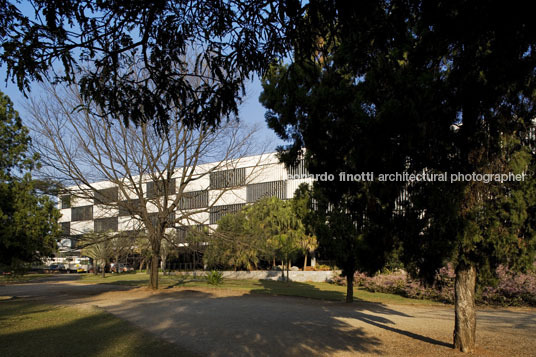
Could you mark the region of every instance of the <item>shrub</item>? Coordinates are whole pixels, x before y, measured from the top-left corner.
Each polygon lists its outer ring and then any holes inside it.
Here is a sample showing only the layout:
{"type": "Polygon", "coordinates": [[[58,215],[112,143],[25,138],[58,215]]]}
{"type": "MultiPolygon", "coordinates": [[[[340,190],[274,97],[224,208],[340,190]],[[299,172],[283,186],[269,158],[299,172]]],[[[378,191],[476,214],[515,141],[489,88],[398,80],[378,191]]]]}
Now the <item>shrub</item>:
{"type": "Polygon", "coordinates": [[[315,267],[309,266],[308,265],[305,269],[305,271],[326,271],[337,270],[337,267],[333,267],[326,265],[321,264],[317,264],[315,267]]]}
{"type": "MultiPolygon", "coordinates": [[[[454,303],[454,288],[455,272],[451,264],[442,268],[436,275],[434,285],[426,286],[418,280],[411,279],[405,271],[399,270],[385,274],[378,274],[372,277],[357,271],[354,276],[354,284],[372,292],[379,292],[396,294],[411,298],[432,300],[447,303],[454,303]]],[[[476,296],[478,304],[521,306],[536,306],[536,273],[525,274],[512,272],[503,267],[499,267],[496,272],[498,282],[496,286],[488,286],[480,288],[476,296]]],[[[346,285],[346,279],[342,277],[335,277],[332,282],[341,285],[346,285]]]]}
{"type": "Polygon", "coordinates": [[[315,266],[315,271],[329,271],[333,269],[335,269],[327,265],[321,264],[315,266]]]}
{"type": "Polygon", "coordinates": [[[502,266],[496,270],[498,281],[497,286],[484,287],[478,297],[481,303],[493,305],[499,305],[518,306],[525,305],[536,306],[536,273],[534,272],[526,274],[520,273],[515,273],[502,266]]]}
{"type": "Polygon", "coordinates": [[[209,272],[208,271],[205,278],[208,284],[215,285],[219,285],[223,283],[223,273],[220,271],[213,270],[209,272]]]}

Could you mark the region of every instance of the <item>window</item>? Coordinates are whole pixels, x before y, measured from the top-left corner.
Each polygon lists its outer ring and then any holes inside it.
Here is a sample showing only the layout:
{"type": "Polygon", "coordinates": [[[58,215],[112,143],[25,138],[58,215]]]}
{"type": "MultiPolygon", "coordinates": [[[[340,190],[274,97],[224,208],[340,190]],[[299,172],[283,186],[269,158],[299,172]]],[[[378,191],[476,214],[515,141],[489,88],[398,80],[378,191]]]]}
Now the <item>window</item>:
{"type": "Polygon", "coordinates": [[[154,182],[147,182],[147,198],[153,198],[162,196],[175,194],[176,190],[175,189],[176,184],[175,179],[171,179],[171,180],[167,182],[167,190],[165,186],[167,180],[162,180],[154,182]]]}
{"type": "Polygon", "coordinates": [[[61,197],[60,195],[61,209],[71,208],[71,196],[69,195],[62,195],[61,197]]]}
{"type": "Polygon", "coordinates": [[[185,226],[181,226],[176,228],[176,238],[177,242],[182,243],[184,243],[188,237],[188,235],[195,234],[201,234],[204,232],[206,225],[200,224],[199,225],[185,226]]]}
{"type": "Polygon", "coordinates": [[[71,217],[71,221],[77,221],[92,220],[93,218],[93,206],[83,206],[81,207],[76,207],[72,208],[71,217]]]}
{"type": "Polygon", "coordinates": [[[204,190],[202,191],[184,192],[179,203],[179,209],[195,209],[199,208],[208,207],[208,191],[204,190]]]}
{"type": "Polygon", "coordinates": [[[226,205],[211,207],[210,212],[210,224],[216,224],[223,216],[240,211],[245,205],[246,204],[232,204],[230,205],[226,205]]]}
{"type": "Polygon", "coordinates": [[[295,166],[290,166],[287,170],[289,176],[299,176],[305,178],[309,175],[309,173],[305,166],[305,163],[303,159],[300,159],[295,166]]]}
{"type": "Polygon", "coordinates": [[[264,197],[270,197],[275,196],[281,199],[286,199],[286,181],[272,181],[274,182],[269,182],[247,185],[247,203],[255,202],[260,199],[264,197]]]}
{"type": "Polygon", "coordinates": [[[139,214],[139,210],[140,200],[138,199],[131,199],[126,201],[122,201],[119,205],[119,216],[132,216],[138,214],[139,214]]]}
{"type": "Polygon", "coordinates": [[[61,223],[62,235],[65,236],[70,236],[70,222],[63,222],[61,223]]]}
{"type": "Polygon", "coordinates": [[[116,187],[112,187],[110,188],[103,189],[96,192],[95,191],[94,200],[94,204],[108,204],[119,201],[118,200],[118,188],[116,187]]]}
{"type": "MultiPolygon", "coordinates": [[[[81,234],[77,234],[79,235],[74,235],[70,236],[71,244],[71,248],[76,249],[80,249],[80,247],[78,245],[79,241],[83,239],[83,235],[81,234]]],[[[70,254],[76,253],[74,252],[70,252],[70,254]]]]}
{"type": "Polygon", "coordinates": [[[111,231],[116,232],[118,231],[118,218],[116,217],[108,217],[110,218],[105,218],[95,219],[94,224],[94,231],[98,233],[111,231]]]}
{"type": "Polygon", "coordinates": [[[221,171],[214,172],[210,173],[210,188],[215,189],[233,187],[239,186],[245,184],[245,168],[239,168],[241,169],[236,169],[221,171]]]}
{"type": "MultiPolygon", "coordinates": [[[[170,212],[167,218],[166,224],[165,227],[173,227],[175,224],[175,212],[170,212]]],[[[149,213],[149,218],[154,226],[158,224],[159,213],[155,212],[156,213],[149,213]]]]}

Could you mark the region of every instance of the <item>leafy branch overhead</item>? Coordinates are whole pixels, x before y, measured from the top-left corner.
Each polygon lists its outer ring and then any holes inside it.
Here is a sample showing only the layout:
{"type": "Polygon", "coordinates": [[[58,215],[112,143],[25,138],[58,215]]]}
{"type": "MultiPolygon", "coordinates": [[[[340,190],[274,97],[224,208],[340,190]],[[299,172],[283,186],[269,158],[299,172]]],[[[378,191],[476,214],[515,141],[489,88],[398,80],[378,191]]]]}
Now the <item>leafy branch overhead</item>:
{"type": "Polygon", "coordinates": [[[292,27],[287,13],[295,15],[300,8],[299,1],[284,2],[227,0],[223,1],[177,1],[131,2],[32,0],[35,16],[24,13],[8,0],[0,2],[0,37],[2,44],[0,62],[7,65],[9,78],[23,90],[28,91],[32,80],[42,81],[46,79],[70,82],[79,81],[81,93],[86,101],[94,101],[108,115],[125,122],[137,124],[153,121],[157,128],[165,130],[169,121],[176,118],[170,115],[170,109],[179,110],[177,117],[190,126],[206,125],[211,126],[218,125],[221,119],[237,115],[237,107],[244,94],[244,83],[257,72],[262,73],[272,58],[287,52],[287,42],[282,35],[281,28],[292,27]],[[142,80],[133,80],[133,63],[143,67],[149,75],[142,80]],[[92,67],[76,80],[79,69],[88,65],[92,67]]]}

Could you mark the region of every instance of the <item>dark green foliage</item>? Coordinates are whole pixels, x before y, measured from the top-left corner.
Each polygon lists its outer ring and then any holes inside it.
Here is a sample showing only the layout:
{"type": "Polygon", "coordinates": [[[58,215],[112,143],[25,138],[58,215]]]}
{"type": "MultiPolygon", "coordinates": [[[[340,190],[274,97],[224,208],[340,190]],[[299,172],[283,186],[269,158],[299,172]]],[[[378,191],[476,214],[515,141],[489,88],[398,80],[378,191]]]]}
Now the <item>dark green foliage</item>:
{"type": "MultiPolygon", "coordinates": [[[[535,223],[533,217],[536,206],[536,183],[532,173],[536,157],[529,147],[522,144],[519,136],[525,137],[525,133],[516,133],[511,135],[503,135],[500,141],[500,150],[494,151],[492,159],[480,160],[480,172],[526,174],[523,181],[494,182],[436,183],[422,183],[411,186],[411,195],[406,224],[401,228],[399,235],[405,247],[402,258],[408,265],[411,271],[420,275],[430,281],[438,267],[438,262],[449,259],[458,264],[475,265],[478,269],[478,280],[480,284],[492,284],[496,279],[495,271],[500,264],[516,271],[525,271],[532,268],[535,257],[536,245],[535,223]]],[[[462,160],[453,155],[452,160],[462,160]]]]}
{"type": "Polygon", "coordinates": [[[252,223],[252,227],[255,233],[265,238],[265,254],[272,255],[282,260],[286,265],[290,264],[290,260],[299,252],[300,248],[299,242],[306,236],[303,224],[292,209],[292,203],[288,201],[284,201],[276,197],[268,197],[260,200],[250,207],[248,214],[252,223]]]}
{"type": "Polygon", "coordinates": [[[329,255],[335,259],[337,265],[343,269],[343,275],[352,274],[357,270],[373,273],[381,269],[392,256],[388,254],[392,251],[393,240],[389,234],[388,229],[390,220],[386,218],[386,226],[381,228],[373,224],[372,220],[357,216],[363,216],[362,211],[350,211],[348,201],[342,199],[336,204],[331,204],[323,193],[325,189],[318,185],[312,190],[303,185],[298,188],[296,195],[297,200],[308,196],[309,209],[305,216],[304,221],[318,236],[320,245],[329,255]]]}
{"type": "Polygon", "coordinates": [[[316,244],[316,239],[312,242],[311,236],[305,233],[304,225],[293,209],[292,201],[283,201],[276,197],[266,197],[236,213],[224,216],[218,222],[218,228],[208,239],[209,244],[204,254],[205,263],[212,267],[231,267],[235,269],[243,269],[250,270],[256,267],[261,260],[272,261],[278,258],[286,264],[297,254],[316,244]]]}
{"type": "Polygon", "coordinates": [[[212,235],[206,237],[209,243],[203,257],[206,264],[211,267],[233,267],[235,270],[240,269],[252,270],[258,263],[262,249],[261,245],[263,236],[252,234],[245,211],[241,211],[236,213],[227,215],[221,218],[218,222],[218,227],[212,235]]]}
{"type": "Polygon", "coordinates": [[[291,165],[302,155],[310,172],[316,174],[333,173],[336,181],[315,183],[315,190],[327,201],[333,220],[348,227],[335,232],[347,235],[348,247],[342,254],[349,252],[359,242],[355,253],[368,252],[355,259],[370,269],[393,255],[386,251],[403,248],[399,255],[412,272],[431,279],[445,261],[452,260],[460,267],[477,267],[482,280],[492,274],[500,263],[520,269],[532,267],[535,242],[533,213],[536,202],[532,193],[534,151],[529,153],[524,143],[536,112],[535,102],[536,84],[536,26],[530,15],[529,4],[521,3],[505,8],[502,4],[484,1],[460,1],[443,2],[427,1],[309,2],[306,16],[297,22],[293,57],[289,65],[274,65],[264,78],[261,101],[268,110],[266,117],[268,125],[290,145],[281,148],[281,159],[291,165]],[[364,182],[341,182],[336,179],[341,172],[357,174],[370,171],[376,174],[400,172],[420,173],[424,170],[430,173],[529,173],[529,180],[521,183],[438,182],[406,183],[364,182]],[[406,188],[410,198],[400,199],[406,188]],[[354,222],[356,232],[349,228],[349,222],[354,222]]]}
{"type": "Polygon", "coordinates": [[[302,183],[297,189],[291,202],[292,209],[297,218],[302,221],[305,229],[306,234],[314,235],[315,224],[314,219],[311,215],[312,201],[312,192],[308,184],[302,183]]]}
{"type": "Polygon", "coordinates": [[[0,157],[0,267],[12,270],[24,270],[29,264],[51,254],[55,250],[57,237],[59,237],[60,229],[57,221],[59,214],[52,201],[46,196],[39,194],[44,185],[38,185],[32,179],[29,171],[34,167],[37,157],[28,154],[30,142],[27,129],[23,125],[9,98],[0,92],[0,157]]]}
{"type": "Polygon", "coordinates": [[[22,89],[28,89],[31,80],[51,79],[72,82],[76,80],[85,99],[93,102],[114,118],[137,124],[154,120],[157,128],[166,129],[169,121],[178,118],[190,125],[217,125],[222,118],[238,114],[237,107],[244,92],[244,83],[257,71],[262,72],[274,55],[285,53],[288,46],[282,30],[290,21],[289,16],[298,14],[299,6],[297,1],[285,2],[228,0],[224,1],[192,1],[188,0],[145,2],[135,2],[32,0],[36,14],[23,14],[9,1],[0,1],[2,51],[0,61],[8,66],[8,76],[22,89]],[[134,63],[144,68],[141,78],[133,79],[132,68],[134,63]],[[89,62],[92,69],[80,74],[77,67],[89,62]],[[48,72],[53,70],[52,63],[61,64],[63,68],[60,74],[48,72]],[[170,107],[180,110],[177,117],[170,117],[170,107]]]}
{"type": "Polygon", "coordinates": [[[33,169],[37,155],[31,156],[28,151],[31,140],[28,134],[28,129],[23,124],[9,97],[0,92],[0,174],[2,180],[7,180],[12,177],[12,171],[16,171],[13,174],[19,174],[26,170],[33,169]]]}
{"type": "Polygon", "coordinates": [[[56,240],[59,236],[60,230],[58,223],[59,213],[52,202],[48,197],[37,195],[29,174],[26,174],[22,179],[0,183],[0,266],[6,266],[12,269],[18,269],[30,263],[39,261],[43,257],[50,256],[56,249],[56,240]]]}
{"type": "Polygon", "coordinates": [[[329,173],[334,175],[334,181],[319,181],[313,184],[319,217],[313,219],[318,225],[315,229],[322,247],[333,257],[346,274],[352,275],[358,269],[374,272],[384,265],[394,244],[393,236],[390,232],[395,201],[399,194],[402,183],[383,183],[360,181],[339,181],[339,175],[346,173],[354,174],[371,172],[398,171],[404,168],[405,157],[394,147],[396,143],[383,135],[370,121],[373,116],[360,105],[361,95],[350,76],[341,74],[339,70],[326,67],[324,63],[315,63],[310,61],[296,62],[289,66],[274,66],[263,79],[263,91],[260,100],[269,110],[266,115],[267,123],[282,138],[292,141],[291,145],[281,148],[281,159],[291,166],[302,154],[310,173],[315,174],[329,173]]]}

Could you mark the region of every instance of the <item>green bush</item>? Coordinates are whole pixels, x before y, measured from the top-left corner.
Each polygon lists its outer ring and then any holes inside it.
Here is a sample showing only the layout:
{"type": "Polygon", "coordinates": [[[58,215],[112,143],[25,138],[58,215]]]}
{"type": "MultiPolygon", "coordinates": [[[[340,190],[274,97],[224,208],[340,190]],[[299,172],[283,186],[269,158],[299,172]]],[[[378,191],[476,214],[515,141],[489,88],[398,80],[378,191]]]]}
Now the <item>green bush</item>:
{"type": "Polygon", "coordinates": [[[223,273],[220,271],[213,270],[207,273],[205,278],[208,284],[215,285],[219,285],[223,283],[223,273]]]}

